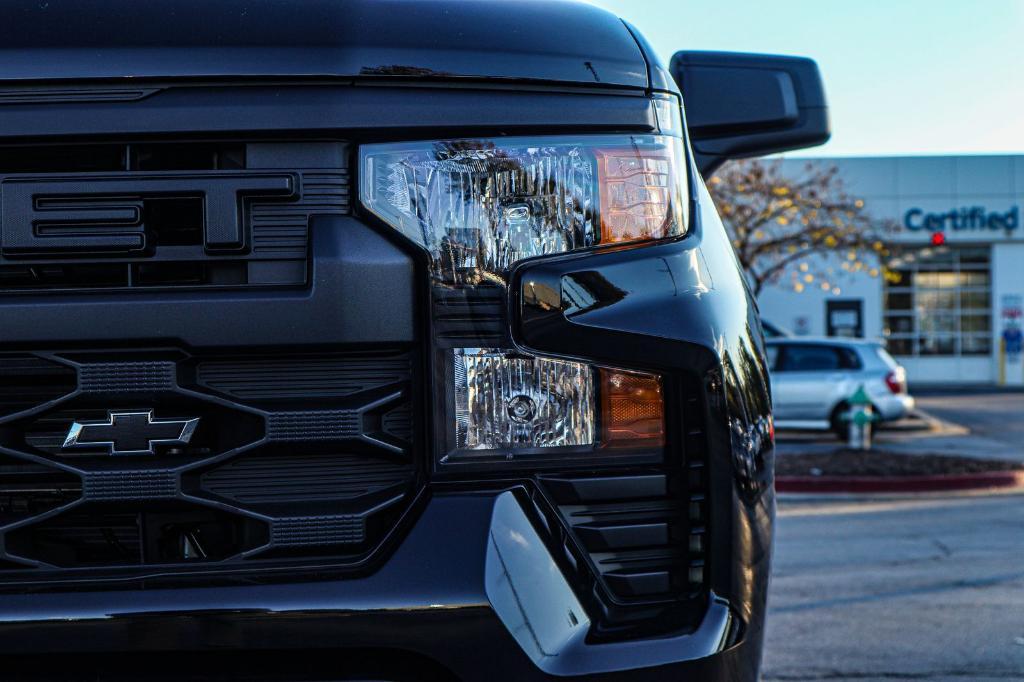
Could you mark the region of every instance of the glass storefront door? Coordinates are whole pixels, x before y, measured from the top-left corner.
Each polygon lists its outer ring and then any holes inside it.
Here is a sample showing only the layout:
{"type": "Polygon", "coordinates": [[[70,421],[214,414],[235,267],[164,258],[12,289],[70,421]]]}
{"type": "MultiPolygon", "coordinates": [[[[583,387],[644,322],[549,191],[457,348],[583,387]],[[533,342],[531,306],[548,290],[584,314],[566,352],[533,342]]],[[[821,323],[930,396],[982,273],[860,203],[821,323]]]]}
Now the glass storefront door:
{"type": "Polygon", "coordinates": [[[886,282],[883,298],[884,318],[883,330],[889,351],[897,356],[988,356],[991,352],[992,327],[991,312],[991,282],[990,249],[986,247],[944,247],[929,247],[907,252],[890,262],[893,279],[886,282]]]}

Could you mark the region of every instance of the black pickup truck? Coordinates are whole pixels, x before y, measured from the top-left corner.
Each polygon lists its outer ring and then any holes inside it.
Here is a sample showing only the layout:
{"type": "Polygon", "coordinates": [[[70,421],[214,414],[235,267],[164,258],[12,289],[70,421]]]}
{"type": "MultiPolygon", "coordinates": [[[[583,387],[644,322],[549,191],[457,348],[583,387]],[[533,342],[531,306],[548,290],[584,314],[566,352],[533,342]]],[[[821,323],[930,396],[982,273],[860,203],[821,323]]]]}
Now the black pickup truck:
{"type": "Polygon", "coordinates": [[[774,511],[771,404],[758,314],[702,180],[725,160],[821,143],[828,135],[827,111],[816,66],[805,59],[681,51],[665,68],[632,26],[593,6],[563,2],[382,0],[7,0],[0,12],[4,38],[0,53],[0,679],[97,680],[756,680],[759,670],[774,511]]]}

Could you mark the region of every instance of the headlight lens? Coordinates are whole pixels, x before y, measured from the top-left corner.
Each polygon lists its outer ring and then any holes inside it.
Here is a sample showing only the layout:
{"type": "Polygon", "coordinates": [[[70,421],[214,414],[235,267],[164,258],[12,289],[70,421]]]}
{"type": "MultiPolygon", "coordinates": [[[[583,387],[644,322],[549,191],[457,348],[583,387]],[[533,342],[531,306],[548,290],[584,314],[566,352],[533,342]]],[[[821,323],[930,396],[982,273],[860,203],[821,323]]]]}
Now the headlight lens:
{"type": "Polygon", "coordinates": [[[684,234],[687,224],[688,192],[681,139],[656,135],[618,136],[478,139],[367,145],[361,148],[361,201],[368,210],[430,252],[432,278],[436,284],[459,286],[503,281],[509,269],[519,260],[603,244],[655,239],[684,234]]]}
{"type": "Polygon", "coordinates": [[[454,379],[456,434],[455,448],[469,450],[494,450],[521,447],[551,447],[592,445],[596,439],[596,425],[594,403],[594,384],[590,367],[581,363],[549,358],[516,356],[494,349],[455,348],[454,379]]]}
{"type": "Polygon", "coordinates": [[[532,455],[553,449],[572,449],[578,455],[592,454],[598,461],[626,450],[655,452],[665,446],[665,417],[662,379],[659,375],[602,367],[567,360],[526,355],[510,350],[491,348],[456,348],[451,351],[453,360],[449,379],[454,399],[454,419],[453,440],[444,449],[448,454],[506,458],[527,450],[532,455]]]}

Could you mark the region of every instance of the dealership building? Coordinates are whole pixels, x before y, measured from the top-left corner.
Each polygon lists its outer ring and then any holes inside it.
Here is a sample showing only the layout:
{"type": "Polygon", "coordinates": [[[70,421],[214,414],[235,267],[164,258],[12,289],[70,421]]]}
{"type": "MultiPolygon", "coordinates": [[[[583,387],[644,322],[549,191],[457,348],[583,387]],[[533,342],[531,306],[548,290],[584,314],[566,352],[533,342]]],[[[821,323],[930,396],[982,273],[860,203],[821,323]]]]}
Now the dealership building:
{"type": "Polygon", "coordinates": [[[891,241],[898,246],[890,263],[891,277],[885,278],[867,268],[856,270],[842,266],[842,253],[815,263],[810,271],[828,273],[822,286],[798,286],[785,276],[762,292],[760,302],[763,318],[798,335],[858,336],[883,340],[891,353],[905,366],[911,383],[1024,384],[1021,344],[1022,309],[1024,301],[1024,155],[790,159],[783,161],[783,171],[798,176],[808,162],[837,167],[846,193],[863,200],[870,216],[896,225],[891,241]]]}

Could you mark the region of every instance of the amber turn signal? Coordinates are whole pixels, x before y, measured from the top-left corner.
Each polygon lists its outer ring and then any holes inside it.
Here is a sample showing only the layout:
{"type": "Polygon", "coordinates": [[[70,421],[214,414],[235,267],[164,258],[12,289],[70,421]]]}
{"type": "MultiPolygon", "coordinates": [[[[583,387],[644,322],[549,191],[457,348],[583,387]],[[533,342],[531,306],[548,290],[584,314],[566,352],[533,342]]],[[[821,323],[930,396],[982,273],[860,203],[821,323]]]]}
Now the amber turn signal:
{"type": "Polygon", "coordinates": [[[595,150],[600,190],[601,212],[600,243],[619,243],[664,238],[678,232],[683,219],[679,211],[678,182],[670,149],[658,150],[625,148],[595,150]]]}
{"type": "Polygon", "coordinates": [[[601,446],[608,448],[642,448],[663,447],[665,443],[664,401],[661,376],[601,368],[600,373],[601,434],[601,446]]]}

